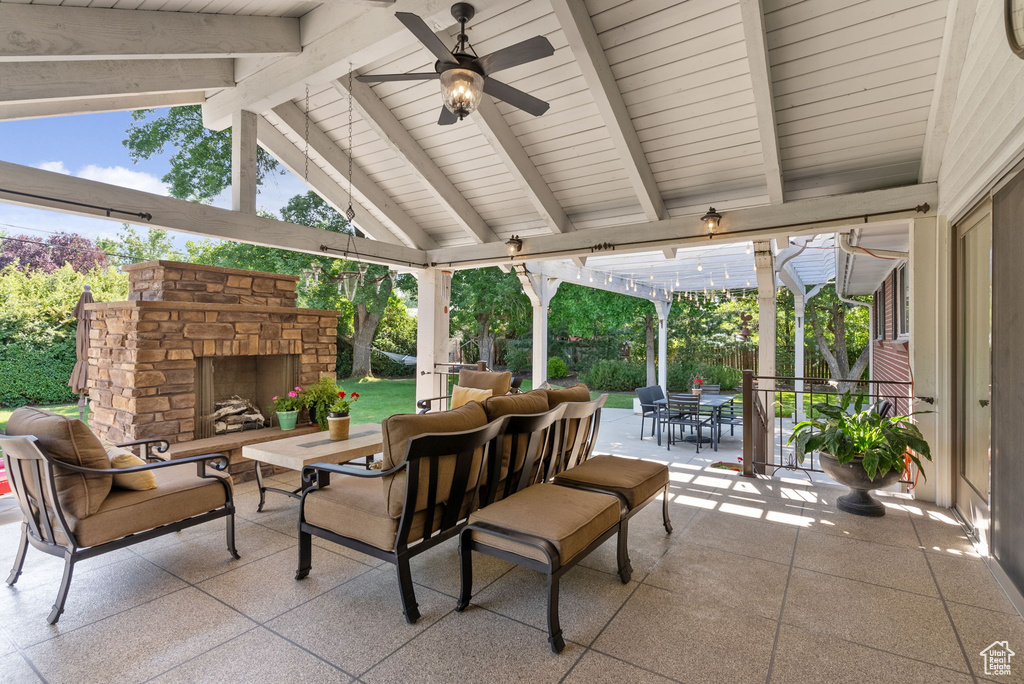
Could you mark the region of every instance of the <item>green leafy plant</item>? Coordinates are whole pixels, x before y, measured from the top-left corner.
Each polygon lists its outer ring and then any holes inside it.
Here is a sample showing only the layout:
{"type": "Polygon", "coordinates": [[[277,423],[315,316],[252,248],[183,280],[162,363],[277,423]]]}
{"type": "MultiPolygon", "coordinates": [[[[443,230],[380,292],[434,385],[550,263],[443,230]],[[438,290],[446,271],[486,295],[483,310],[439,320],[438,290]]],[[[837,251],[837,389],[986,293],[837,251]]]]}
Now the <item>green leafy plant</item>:
{"type": "Polygon", "coordinates": [[[271,406],[267,408],[273,411],[280,412],[286,412],[299,410],[305,406],[305,397],[301,387],[297,386],[293,390],[289,390],[287,394],[273,397],[271,406]]]}
{"type": "Polygon", "coordinates": [[[852,396],[845,392],[837,404],[815,403],[812,409],[819,415],[797,424],[788,443],[796,442],[795,448],[798,459],[802,463],[806,454],[819,450],[835,457],[841,465],[859,458],[870,480],[894,470],[903,471],[907,454],[923,474],[923,470],[919,456],[931,461],[930,448],[917,426],[910,422],[910,417],[915,414],[884,417],[880,411],[882,400],[864,409],[865,395],[852,396]]]}
{"type": "Polygon", "coordinates": [[[568,375],[568,368],[567,364],[563,359],[556,357],[548,358],[547,371],[548,377],[554,379],[563,378],[568,375]]]}
{"type": "Polygon", "coordinates": [[[580,375],[580,380],[594,390],[609,391],[631,391],[638,387],[646,386],[646,371],[642,366],[623,360],[601,360],[596,362],[584,373],[580,375]]]}
{"type": "Polygon", "coordinates": [[[333,417],[343,417],[348,416],[352,405],[361,396],[355,392],[348,394],[343,390],[339,388],[334,401],[329,407],[329,415],[333,417]]]}
{"type": "Polygon", "coordinates": [[[335,379],[328,376],[325,376],[305,390],[302,397],[303,401],[303,406],[309,410],[310,418],[319,424],[322,429],[326,429],[328,414],[332,406],[338,398],[339,389],[335,379]]]}

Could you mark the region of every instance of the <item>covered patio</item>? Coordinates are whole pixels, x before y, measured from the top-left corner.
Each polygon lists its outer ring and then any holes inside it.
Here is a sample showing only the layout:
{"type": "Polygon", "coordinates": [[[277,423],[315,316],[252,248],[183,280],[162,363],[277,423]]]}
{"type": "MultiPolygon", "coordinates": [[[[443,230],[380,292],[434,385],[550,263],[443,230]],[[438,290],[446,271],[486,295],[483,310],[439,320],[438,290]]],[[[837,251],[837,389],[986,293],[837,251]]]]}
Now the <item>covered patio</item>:
{"type": "MultiPolygon", "coordinates": [[[[669,484],[630,523],[631,578],[609,537],[565,576],[561,600],[567,649],[556,657],[545,646],[544,577],[500,558],[477,554],[475,596],[458,613],[460,559],[456,537],[410,561],[421,618],[405,621],[392,570],[377,557],[313,536],[313,574],[303,575],[299,504],[272,496],[261,513],[258,482],[235,483],[234,500],[239,558],[225,555],[223,530],[200,524],[82,561],[61,622],[46,624],[62,561],[30,550],[21,579],[0,593],[0,681],[390,681],[967,682],[991,677],[986,650],[1024,648],[1024,545],[1021,366],[1020,226],[1024,205],[1024,8],[974,0],[863,0],[475,0],[472,10],[431,0],[253,0],[71,3],[1,0],[0,74],[0,137],[4,121],[200,104],[205,128],[231,131],[231,208],[195,203],[0,160],[0,202],[383,266],[417,277],[416,399],[434,398],[451,356],[451,278],[454,271],[493,266],[516,273],[532,306],[532,383],[536,389],[548,378],[548,310],[561,282],[650,299],[657,313],[657,385],[667,390],[670,307],[685,297],[757,291],[758,376],[770,427],[777,379],[801,390],[803,378],[776,378],[777,292],[792,292],[801,369],[804,307],[827,283],[848,306],[870,306],[870,382],[897,384],[934,456],[915,489],[881,492],[887,515],[869,520],[836,510],[840,487],[787,470],[752,471],[751,423],[725,434],[718,451],[655,445],[631,410],[604,408],[592,452],[667,466],[669,484]],[[258,150],[264,150],[359,229],[351,236],[269,218],[259,214],[258,150]],[[460,69],[483,90],[458,91],[448,77],[460,69]],[[711,467],[743,458],[747,474],[711,467]],[[662,525],[662,500],[675,528],[662,525]]],[[[214,354],[283,355],[281,377],[334,378],[333,311],[295,310],[295,277],[222,271],[167,298],[180,263],[150,262],[162,275],[138,275],[120,327],[101,333],[109,371],[132,379],[165,361],[169,373],[116,400],[122,426],[173,420],[172,443],[196,439],[195,370],[214,354]],[[163,324],[176,335],[176,353],[146,357],[144,338],[163,324]],[[165,384],[193,397],[175,405],[162,394],[165,384]]],[[[15,564],[22,518],[10,498],[0,498],[0,564],[15,564]]],[[[278,489],[309,487],[294,473],[268,475],[278,489]]]]}
{"type": "MultiPolygon", "coordinates": [[[[327,543],[314,546],[315,573],[302,583],[294,582],[296,503],[277,496],[258,514],[254,481],[237,486],[239,561],[223,558],[221,530],[196,529],[85,562],[61,623],[49,628],[41,618],[49,608],[61,562],[38,554],[30,556],[19,588],[1,601],[4,676],[13,682],[262,681],[347,681],[728,682],[969,682],[983,669],[978,652],[997,639],[1024,639],[1024,624],[949,510],[897,494],[883,497],[888,509],[885,519],[861,519],[834,510],[841,487],[809,483],[802,475],[753,480],[709,466],[712,461],[739,455],[739,440],[726,437],[721,451],[697,454],[683,446],[669,452],[639,439],[637,418],[628,409],[605,410],[597,451],[668,462],[671,471],[670,512],[676,531],[666,536],[656,505],[632,520],[633,581],[623,586],[615,574],[614,543],[607,543],[566,577],[562,597],[567,649],[557,658],[544,648],[543,578],[497,559],[478,567],[479,592],[468,612],[456,613],[458,549],[451,542],[415,560],[413,569],[423,617],[413,626],[402,618],[391,569],[376,559],[327,543]]],[[[0,563],[10,563],[20,515],[6,511],[0,530],[0,563]]],[[[297,484],[286,475],[280,486],[297,484]]]]}

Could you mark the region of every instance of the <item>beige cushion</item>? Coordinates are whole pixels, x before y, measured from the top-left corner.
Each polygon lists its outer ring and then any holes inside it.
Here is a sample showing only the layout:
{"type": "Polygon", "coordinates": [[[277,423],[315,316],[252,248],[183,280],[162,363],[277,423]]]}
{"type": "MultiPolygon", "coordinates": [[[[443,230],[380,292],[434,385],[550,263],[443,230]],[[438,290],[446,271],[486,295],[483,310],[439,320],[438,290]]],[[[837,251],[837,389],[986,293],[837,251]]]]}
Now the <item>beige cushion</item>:
{"type": "Polygon", "coordinates": [[[483,406],[489,422],[506,415],[526,415],[544,413],[549,410],[547,397],[546,393],[540,390],[535,390],[524,394],[493,396],[485,400],[483,406]]]}
{"type": "MultiPolygon", "coordinates": [[[[110,462],[105,450],[98,439],[85,424],[78,420],[36,408],[22,407],[12,413],[6,427],[6,434],[13,436],[35,436],[40,447],[57,460],[84,467],[108,470],[110,462]]],[[[99,511],[111,489],[113,478],[109,475],[96,475],[73,472],[57,466],[55,479],[60,505],[65,514],[74,519],[85,518],[99,511]]]]}
{"type": "MultiPolygon", "coordinates": [[[[460,432],[482,427],[488,422],[482,405],[476,401],[456,409],[426,414],[399,414],[388,417],[382,422],[383,469],[388,470],[404,462],[409,440],[417,436],[430,433],[460,432]]],[[[395,519],[401,516],[406,494],[406,475],[402,473],[382,478],[389,515],[395,519]]],[[[419,511],[426,508],[427,497],[428,469],[423,468],[415,510],[419,511]]],[[[454,456],[449,456],[439,461],[439,481],[450,481],[454,474],[454,456]]],[[[443,488],[438,492],[437,503],[443,503],[447,496],[447,490],[443,488]]],[[[478,469],[482,454],[478,454],[478,469]]],[[[470,477],[476,477],[475,468],[470,477]]]]}
{"type": "Polygon", "coordinates": [[[488,389],[480,389],[465,387],[454,385],[451,398],[450,409],[456,409],[472,401],[481,402],[492,396],[492,390],[488,389]]]}
{"type": "MultiPolygon", "coordinates": [[[[559,553],[560,564],[565,564],[617,523],[620,518],[618,499],[610,495],[568,488],[546,483],[529,487],[471,514],[470,523],[485,522],[521,532],[539,536],[551,542],[559,553]]],[[[478,531],[472,531],[473,539],[483,544],[545,562],[546,558],[543,552],[538,548],[478,531]]]]}
{"type": "Polygon", "coordinates": [[[562,403],[569,402],[588,402],[591,400],[589,388],[584,384],[581,383],[574,386],[567,388],[551,390],[540,390],[545,392],[548,399],[548,410],[553,409],[562,403]]]}
{"type": "MultiPolygon", "coordinates": [[[[377,479],[349,476],[335,476],[327,487],[309,492],[306,496],[303,510],[306,522],[331,531],[342,536],[358,540],[383,550],[394,550],[400,520],[389,515],[385,497],[377,479]]],[[[426,516],[425,509],[414,516],[409,538],[414,541],[422,537],[426,516]]],[[[435,532],[440,526],[442,506],[438,506],[435,512],[433,526],[435,532]]]]}
{"type": "Polygon", "coordinates": [[[663,489],[670,479],[667,465],[655,462],[604,455],[592,457],[578,466],[569,469],[555,476],[554,480],[555,484],[579,484],[616,492],[625,496],[631,509],[642,503],[663,489]]]}
{"type": "Polygon", "coordinates": [[[98,512],[73,524],[72,529],[80,546],[93,546],[115,540],[125,536],[189,518],[225,506],[226,498],[222,477],[214,474],[215,479],[198,478],[195,463],[154,469],[157,488],[143,491],[115,489],[105,499],[98,512]]]}
{"type": "Polygon", "coordinates": [[[482,389],[490,389],[494,396],[507,394],[511,388],[511,372],[480,371],[464,369],[459,371],[458,386],[482,389]]]}
{"type": "MultiPolygon", "coordinates": [[[[113,475],[113,487],[116,488],[143,491],[156,488],[156,476],[152,470],[132,473],[113,475]]],[[[125,453],[114,454],[111,459],[111,467],[119,469],[143,465],[147,463],[131,452],[124,450],[125,453]]]]}

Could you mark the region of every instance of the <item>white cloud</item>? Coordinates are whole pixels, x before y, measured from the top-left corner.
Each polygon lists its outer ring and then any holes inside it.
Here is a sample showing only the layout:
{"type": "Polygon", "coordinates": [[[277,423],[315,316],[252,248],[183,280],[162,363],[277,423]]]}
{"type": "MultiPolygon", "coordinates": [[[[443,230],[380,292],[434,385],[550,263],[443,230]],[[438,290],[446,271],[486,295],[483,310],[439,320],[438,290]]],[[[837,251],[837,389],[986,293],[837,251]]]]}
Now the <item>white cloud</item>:
{"type": "Polygon", "coordinates": [[[75,175],[82,178],[161,195],[167,195],[168,191],[163,182],[151,174],[139,171],[134,171],[121,166],[105,167],[94,165],[87,165],[78,171],[75,175]]]}
{"type": "Polygon", "coordinates": [[[37,164],[37,168],[43,170],[69,175],[70,172],[62,161],[48,161],[37,164]]]}

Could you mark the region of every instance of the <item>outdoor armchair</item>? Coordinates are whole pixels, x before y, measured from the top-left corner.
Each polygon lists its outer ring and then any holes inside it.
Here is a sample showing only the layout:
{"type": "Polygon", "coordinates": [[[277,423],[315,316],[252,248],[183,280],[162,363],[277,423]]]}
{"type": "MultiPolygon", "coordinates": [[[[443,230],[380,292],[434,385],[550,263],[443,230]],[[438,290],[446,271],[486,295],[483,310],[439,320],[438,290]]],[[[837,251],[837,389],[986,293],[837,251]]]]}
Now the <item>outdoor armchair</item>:
{"type": "Polygon", "coordinates": [[[410,559],[456,535],[475,506],[489,443],[500,433],[504,419],[488,422],[481,404],[474,402],[457,409],[430,414],[398,414],[383,421],[383,460],[381,472],[359,467],[318,463],[303,468],[303,481],[313,483],[302,495],[299,514],[299,536],[297,581],[307,577],[311,569],[312,535],[392,563],[396,566],[404,616],[411,625],[420,618],[410,570],[410,559]]]}
{"type": "Polygon", "coordinates": [[[13,586],[21,574],[28,546],[65,560],[64,574],[48,623],[55,624],[63,612],[76,562],[219,518],[226,518],[227,549],[232,557],[239,558],[235,548],[233,490],[229,479],[206,471],[207,466],[223,471],[229,463],[223,454],[208,454],[166,461],[156,455],[167,450],[166,440],[143,440],[130,443],[139,447],[148,463],[126,468],[112,468],[104,446],[83,422],[38,409],[24,407],[15,411],[7,423],[7,435],[0,435],[0,445],[14,494],[23,517],[20,543],[8,584],[13,586]],[[145,490],[120,489],[113,485],[113,476],[152,472],[157,487],[145,490]]]}

